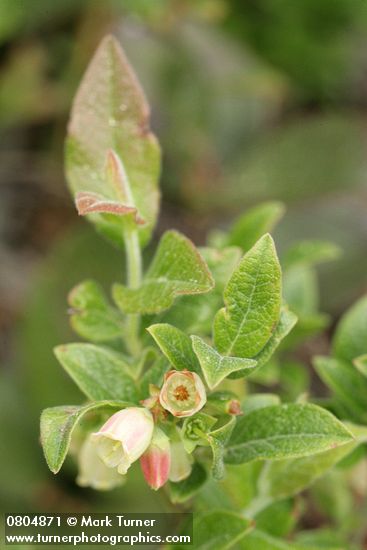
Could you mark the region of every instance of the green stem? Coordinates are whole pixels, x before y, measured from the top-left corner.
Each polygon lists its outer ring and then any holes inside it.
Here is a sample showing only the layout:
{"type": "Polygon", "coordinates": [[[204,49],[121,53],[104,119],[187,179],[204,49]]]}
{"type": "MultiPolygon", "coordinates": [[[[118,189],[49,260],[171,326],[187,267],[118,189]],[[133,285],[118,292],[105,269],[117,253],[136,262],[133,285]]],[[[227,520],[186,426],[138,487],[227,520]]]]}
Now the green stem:
{"type": "MultiPolygon", "coordinates": [[[[127,265],[127,285],[132,289],[137,288],[141,285],[142,277],[142,259],[137,228],[125,229],[124,236],[127,265]]],[[[131,355],[135,356],[139,353],[141,348],[139,339],[140,319],[140,314],[130,314],[127,319],[127,334],[126,343],[131,355]]]]}

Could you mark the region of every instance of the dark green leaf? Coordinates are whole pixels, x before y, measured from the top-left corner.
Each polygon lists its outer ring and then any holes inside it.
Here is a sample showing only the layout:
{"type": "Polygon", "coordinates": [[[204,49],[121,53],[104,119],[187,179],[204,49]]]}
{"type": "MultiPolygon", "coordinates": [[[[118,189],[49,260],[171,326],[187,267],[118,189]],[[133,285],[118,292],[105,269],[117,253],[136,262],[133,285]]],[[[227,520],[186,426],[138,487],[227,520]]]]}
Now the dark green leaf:
{"type": "Polygon", "coordinates": [[[309,404],[286,404],[258,409],[238,419],[227,448],[225,459],[228,463],[238,464],[259,459],[273,459],[292,458],[311,455],[345,444],[352,440],[352,435],[331,413],[317,406],[309,404]]]}
{"type": "Polygon", "coordinates": [[[228,282],[224,294],[225,307],[218,312],[214,321],[214,339],[216,347],[221,354],[241,357],[253,357],[259,353],[269,339],[274,328],[279,319],[281,302],[281,272],[273,241],[270,235],[264,235],[244,257],[228,282]]]}
{"type": "Polygon", "coordinates": [[[151,326],[147,329],[154,339],[164,354],[175,369],[180,370],[186,369],[200,374],[200,366],[197,358],[193,350],[191,340],[185,333],[171,325],[167,324],[156,324],[151,326]]]}
{"type": "Polygon", "coordinates": [[[134,380],[128,372],[129,367],[122,357],[117,353],[107,348],[85,343],[74,343],[55,347],[55,353],[57,358],[61,364],[78,386],[90,400],[117,399],[136,402],[138,398],[136,386],[134,380]]]}

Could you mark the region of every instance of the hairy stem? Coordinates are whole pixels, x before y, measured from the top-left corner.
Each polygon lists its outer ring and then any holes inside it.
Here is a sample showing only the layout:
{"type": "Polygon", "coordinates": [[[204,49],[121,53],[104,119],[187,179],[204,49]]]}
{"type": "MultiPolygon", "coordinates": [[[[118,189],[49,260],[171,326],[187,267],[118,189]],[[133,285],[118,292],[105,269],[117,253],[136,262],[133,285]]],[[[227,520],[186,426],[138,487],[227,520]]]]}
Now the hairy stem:
{"type": "MultiPolygon", "coordinates": [[[[137,288],[140,286],[142,279],[142,260],[138,232],[135,227],[128,230],[125,230],[124,235],[126,255],[127,265],[127,283],[130,288],[137,288]]],[[[135,356],[139,353],[140,349],[139,333],[140,323],[140,314],[130,314],[127,319],[127,328],[126,343],[130,353],[135,356]]]]}

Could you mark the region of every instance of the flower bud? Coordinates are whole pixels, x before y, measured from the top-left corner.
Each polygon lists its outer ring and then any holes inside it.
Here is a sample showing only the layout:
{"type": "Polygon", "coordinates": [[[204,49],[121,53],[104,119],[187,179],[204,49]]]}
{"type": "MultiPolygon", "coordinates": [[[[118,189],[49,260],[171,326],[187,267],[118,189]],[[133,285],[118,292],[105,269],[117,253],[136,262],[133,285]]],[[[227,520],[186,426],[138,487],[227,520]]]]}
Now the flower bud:
{"type": "Polygon", "coordinates": [[[98,432],[91,434],[97,445],[97,451],[99,456],[108,467],[113,468],[117,467],[118,474],[125,474],[132,463],[138,459],[145,451],[149,445],[152,437],[154,425],[152,415],[147,409],[138,407],[131,407],[122,410],[111,416],[98,432]]]}
{"type": "Polygon", "coordinates": [[[123,484],[125,480],[124,476],[121,475],[114,469],[107,467],[98,455],[96,445],[89,434],[82,445],[79,452],[78,459],[79,473],[76,482],[82,487],[90,487],[97,490],[108,490],[123,484]]]}
{"type": "Polygon", "coordinates": [[[165,375],[165,381],[160,393],[160,404],[173,415],[177,417],[185,417],[193,415],[205,405],[206,401],[206,392],[203,382],[197,374],[186,370],[180,371],[172,370],[165,375]]]}
{"type": "Polygon", "coordinates": [[[145,479],[150,487],[157,490],[163,486],[168,479],[171,461],[171,453],[169,439],[161,429],[155,428],[151,442],[148,448],[140,459],[141,466],[145,479]]]}
{"type": "Polygon", "coordinates": [[[175,440],[171,442],[171,464],[169,474],[169,480],[173,482],[178,482],[184,480],[191,474],[193,458],[187,453],[181,440],[175,440]]]}
{"type": "Polygon", "coordinates": [[[239,415],[243,414],[241,409],[241,405],[235,394],[231,392],[225,391],[217,391],[219,392],[212,393],[208,401],[208,406],[213,409],[217,412],[227,414],[235,415],[239,415]]]}

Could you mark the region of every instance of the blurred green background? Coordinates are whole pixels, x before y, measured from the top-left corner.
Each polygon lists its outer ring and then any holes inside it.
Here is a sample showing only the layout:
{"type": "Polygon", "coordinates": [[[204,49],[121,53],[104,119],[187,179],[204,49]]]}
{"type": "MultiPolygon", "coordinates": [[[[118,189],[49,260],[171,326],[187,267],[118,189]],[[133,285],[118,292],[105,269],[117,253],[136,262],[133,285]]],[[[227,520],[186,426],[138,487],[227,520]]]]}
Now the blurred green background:
{"type": "MultiPolygon", "coordinates": [[[[112,31],[121,42],[144,87],[152,109],[152,125],[161,142],[164,158],[161,183],[163,192],[162,212],[157,235],[170,226],[180,229],[201,245],[209,229],[226,227],[237,214],[264,200],[281,200],[287,204],[287,214],[274,235],[281,252],[298,239],[315,238],[332,240],[343,248],[343,257],[320,270],[321,308],[336,321],[344,309],[367,290],[367,121],[367,2],[361,0],[0,0],[0,271],[0,405],[1,409],[0,508],[15,511],[153,510],[170,508],[164,497],[144,488],[138,471],[123,489],[105,495],[80,489],[74,485],[75,467],[71,460],[56,478],[48,472],[38,441],[38,416],[43,407],[81,402],[82,396],[53,358],[52,346],[75,339],[68,326],[65,296],[70,288],[85,277],[95,277],[106,285],[122,277],[123,259],[77,216],[65,185],[63,170],[63,142],[71,102],[83,72],[102,35],[112,31]]],[[[303,355],[327,348],[328,333],[308,343],[303,355]]]]}

